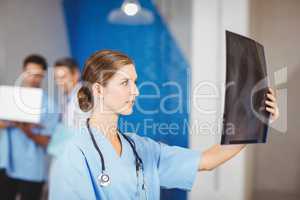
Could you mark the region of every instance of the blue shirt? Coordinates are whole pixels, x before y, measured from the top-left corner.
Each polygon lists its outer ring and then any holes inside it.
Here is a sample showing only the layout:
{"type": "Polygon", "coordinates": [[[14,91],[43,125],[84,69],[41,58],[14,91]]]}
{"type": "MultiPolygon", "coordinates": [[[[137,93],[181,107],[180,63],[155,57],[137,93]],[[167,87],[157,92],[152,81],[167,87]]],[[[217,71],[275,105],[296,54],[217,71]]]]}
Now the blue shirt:
{"type": "MultiPolygon", "coordinates": [[[[3,166],[6,170],[7,175],[12,178],[28,181],[39,182],[46,180],[48,169],[47,171],[48,165],[47,158],[46,149],[39,145],[29,138],[19,128],[11,127],[4,129],[6,132],[4,136],[6,140],[7,144],[7,154],[0,152],[0,157],[3,157],[4,162],[5,166],[3,166]]],[[[51,101],[45,93],[43,95],[42,106],[43,110],[40,123],[44,128],[36,128],[32,130],[34,134],[38,134],[47,136],[51,136],[56,125],[58,121],[58,114],[56,105],[51,101]]]]}
{"type": "MultiPolygon", "coordinates": [[[[101,160],[97,152],[94,147],[86,127],[82,131],[73,138],[67,146],[65,151],[53,164],[50,174],[50,187],[49,196],[50,200],[78,199],[100,200],[123,199],[139,199],[136,195],[145,195],[141,188],[142,182],[137,180],[135,165],[135,157],[129,143],[123,136],[120,136],[122,145],[122,150],[121,157],[117,154],[112,145],[103,134],[92,127],[92,131],[99,147],[104,156],[107,174],[109,174],[111,182],[109,186],[103,187],[100,186],[97,178],[101,173],[101,160]]],[[[126,133],[135,143],[136,149],[144,164],[144,168],[146,191],[147,199],[152,200],[160,200],[160,187],[169,188],[177,188],[187,190],[191,189],[196,176],[201,157],[199,152],[184,148],[162,144],[145,137],[141,137],[133,133],[126,133]]],[[[143,176],[139,176],[141,180],[143,176]]]]}
{"type": "Polygon", "coordinates": [[[5,169],[8,164],[8,156],[9,158],[8,149],[9,149],[8,144],[8,140],[6,132],[8,130],[4,129],[0,129],[0,169],[5,169]]]}

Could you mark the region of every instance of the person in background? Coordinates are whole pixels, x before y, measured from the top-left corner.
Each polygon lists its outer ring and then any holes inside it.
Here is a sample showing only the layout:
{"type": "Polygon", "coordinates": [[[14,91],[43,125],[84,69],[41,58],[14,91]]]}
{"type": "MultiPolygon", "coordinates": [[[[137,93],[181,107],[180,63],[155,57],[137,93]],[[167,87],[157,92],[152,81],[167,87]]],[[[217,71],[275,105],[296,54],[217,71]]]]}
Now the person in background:
{"type": "Polygon", "coordinates": [[[79,106],[77,99],[77,93],[82,85],[80,81],[80,71],[77,63],[74,59],[66,57],[57,60],[54,65],[54,75],[55,81],[59,91],[59,96],[58,100],[60,105],[60,122],[55,131],[48,148],[48,153],[54,158],[63,152],[67,141],[73,136],[74,129],[80,128],[82,123],[86,124],[84,123],[89,113],[82,112],[79,106]]]}
{"type": "MultiPolygon", "coordinates": [[[[8,154],[7,156],[8,146],[7,140],[4,133],[6,132],[4,128],[6,127],[6,122],[2,121],[0,121],[0,189],[7,184],[7,178],[5,174],[5,167],[7,162],[8,154]]],[[[0,196],[1,194],[1,189],[0,191],[0,196]]]]}
{"type": "MultiPolygon", "coordinates": [[[[0,163],[0,167],[2,168],[0,182],[0,194],[1,200],[15,200],[16,196],[20,196],[20,200],[39,200],[41,196],[44,183],[47,178],[47,170],[48,166],[46,149],[54,129],[58,121],[58,113],[54,103],[45,92],[43,92],[41,121],[40,124],[36,124],[7,121],[0,121],[1,140],[0,163]]],[[[27,87],[40,88],[47,70],[47,63],[44,57],[40,55],[30,55],[24,59],[23,66],[23,72],[21,76],[21,87],[27,87]]]]}
{"type": "Polygon", "coordinates": [[[86,113],[81,111],[78,104],[77,95],[78,90],[80,89],[82,85],[80,81],[80,70],[77,63],[74,59],[70,58],[61,58],[55,62],[54,69],[54,74],[55,80],[61,95],[60,95],[61,111],[62,112],[61,119],[64,125],[68,127],[72,127],[79,128],[80,126],[80,121],[83,119],[86,119],[86,113]]]}

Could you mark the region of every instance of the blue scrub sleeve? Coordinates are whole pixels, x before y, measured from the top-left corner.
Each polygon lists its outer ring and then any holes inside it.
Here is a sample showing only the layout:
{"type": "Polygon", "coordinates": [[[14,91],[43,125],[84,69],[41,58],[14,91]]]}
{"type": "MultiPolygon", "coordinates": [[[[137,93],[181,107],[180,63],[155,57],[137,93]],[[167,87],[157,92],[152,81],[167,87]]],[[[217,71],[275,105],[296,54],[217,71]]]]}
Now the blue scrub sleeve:
{"type": "Polygon", "coordinates": [[[41,130],[40,134],[50,136],[54,133],[55,128],[58,123],[58,118],[59,120],[58,114],[52,113],[53,114],[48,114],[46,118],[45,122],[42,122],[43,128],[41,130]]]}
{"type": "Polygon", "coordinates": [[[74,145],[68,145],[66,151],[56,159],[54,160],[50,169],[49,190],[49,200],[67,200],[65,199],[79,200],[86,199],[93,200],[95,199],[100,200],[100,198],[95,196],[94,187],[90,177],[89,170],[85,157],[79,148],[74,145]]]}
{"type": "Polygon", "coordinates": [[[43,127],[40,132],[41,135],[44,135],[51,136],[54,132],[59,120],[59,112],[58,108],[56,104],[50,100],[48,100],[46,112],[42,114],[41,120],[41,124],[43,127]]]}
{"type": "Polygon", "coordinates": [[[160,143],[158,143],[156,148],[159,148],[158,168],[159,174],[161,187],[168,188],[175,188],[187,190],[191,190],[197,174],[200,162],[201,156],[199,152],[189,149],[175,146],[171,146],[160,143]]]}

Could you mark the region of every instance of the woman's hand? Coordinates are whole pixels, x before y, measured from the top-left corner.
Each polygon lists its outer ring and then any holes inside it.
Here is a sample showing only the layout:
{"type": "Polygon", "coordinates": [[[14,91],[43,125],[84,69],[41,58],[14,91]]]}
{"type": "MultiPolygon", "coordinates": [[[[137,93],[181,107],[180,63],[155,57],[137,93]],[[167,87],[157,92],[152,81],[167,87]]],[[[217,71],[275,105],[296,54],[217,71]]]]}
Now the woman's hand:
{"type": "Polygon", "coordinates": [[[266,111],[270,113],[271,115],[271,123],[278,119],[279,117],[279,111],[276,99],[276,95],[275,91],[271,88],[270,87],[268,88],[269,90],[267,94],[266,93],[267,99],[265,102],[266,107],[266,111]]]}
{"type": "MultiPolygon", "coordinates": [[[[198,169],[200,171],[204,170],[205,171],[209,171],[214,169],[236,155],[246,146],[245,144],[237,145],[221,145],[217,144],[202,153],[202,161],[198,169]]],[[[270,113],[271,115],[271,122],[274,122],[279,116],[279,111],[276,99],[274,90],[272,88],[268,88],[267,99],[265,102],[266,107],[266,111],[270,113]]]]}

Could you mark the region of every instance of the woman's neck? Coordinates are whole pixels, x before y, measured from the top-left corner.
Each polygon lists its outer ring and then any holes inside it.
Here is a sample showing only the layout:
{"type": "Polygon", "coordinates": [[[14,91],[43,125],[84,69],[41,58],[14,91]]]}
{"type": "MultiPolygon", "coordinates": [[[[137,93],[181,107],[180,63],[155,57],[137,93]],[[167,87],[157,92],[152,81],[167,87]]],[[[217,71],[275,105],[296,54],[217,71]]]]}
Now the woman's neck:
{"type": "Polygon", "coordinates": [[[118,129],[118,120],[119,116],[116,114],[110,114],[96,113],[92,113],[91,117],[90,118],[90,125],[95,128],[99,130],[100,130],[100,132],[104,134],[104,136],[108,138],[109,139],[113,139],[117,137],[118,129]]]}

